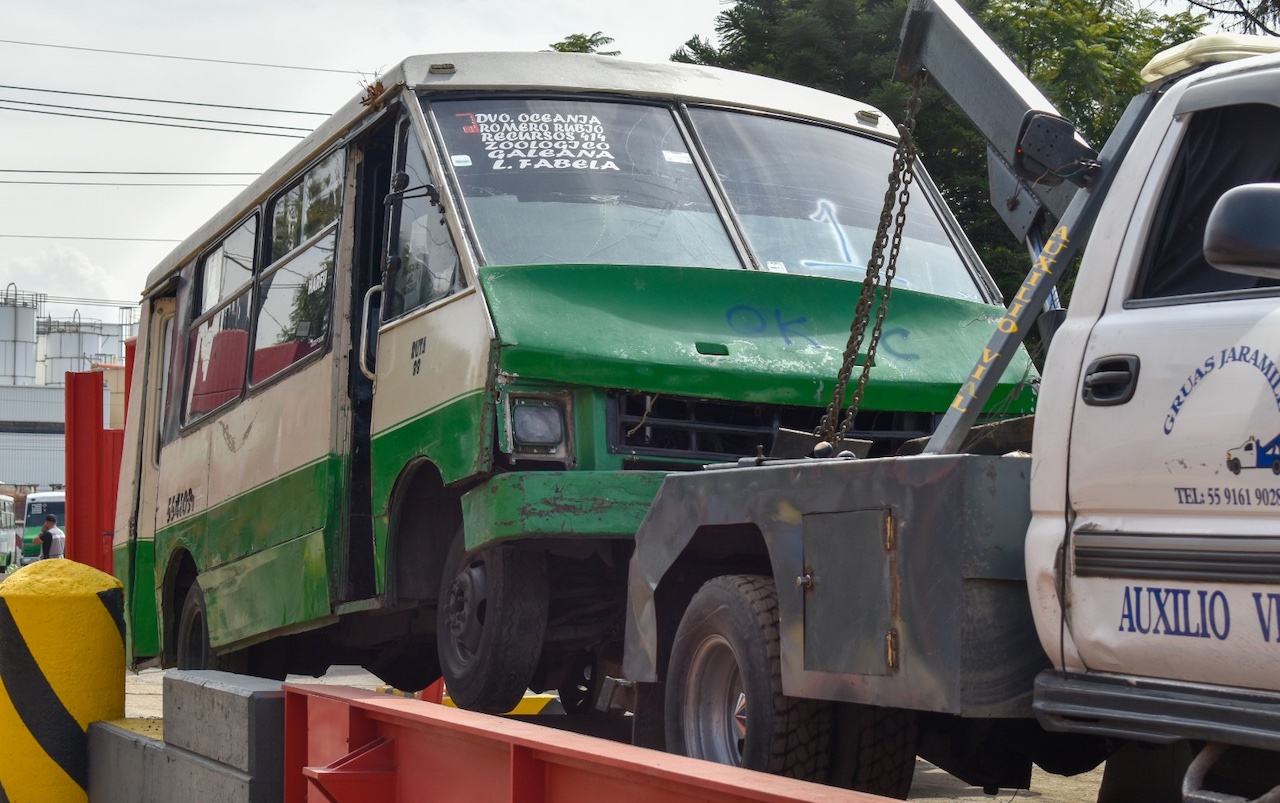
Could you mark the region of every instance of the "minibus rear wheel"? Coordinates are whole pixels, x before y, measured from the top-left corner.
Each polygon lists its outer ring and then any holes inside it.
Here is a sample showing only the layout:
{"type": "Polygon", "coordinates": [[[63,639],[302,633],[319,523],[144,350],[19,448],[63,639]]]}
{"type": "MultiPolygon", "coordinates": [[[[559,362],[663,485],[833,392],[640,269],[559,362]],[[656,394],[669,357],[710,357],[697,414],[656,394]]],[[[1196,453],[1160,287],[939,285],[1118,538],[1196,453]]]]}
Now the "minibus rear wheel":
{"type": "Polygon", "coordinates": [[[213,669],[230,671],[236,668],[231,656],[213,654],[210,644],[206,603],[198,581],[192,584],[186,596],[179,618],[177,630],[176,661],[177,668],[187,670],[213,669]]]}

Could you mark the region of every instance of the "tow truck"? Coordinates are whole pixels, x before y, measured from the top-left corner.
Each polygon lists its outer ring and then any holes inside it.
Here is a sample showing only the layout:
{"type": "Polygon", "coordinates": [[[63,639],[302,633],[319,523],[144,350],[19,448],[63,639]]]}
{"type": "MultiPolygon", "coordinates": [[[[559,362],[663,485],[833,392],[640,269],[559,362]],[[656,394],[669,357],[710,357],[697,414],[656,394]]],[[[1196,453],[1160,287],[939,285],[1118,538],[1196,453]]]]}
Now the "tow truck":
{"type": "Polygon", "coordinates": [[[992,201],[1032,255],[1032,269],[931,438],[892,457],[864,459],[818,447],[808,460],[753,458],[666,478],[639,531],[630,567],[623,678],[606,680],[604,696],[635,710],[637,742],[673,752],[905,798],[917,755],[986,790],[1028,786],[1032,764],[1070,775],[1108,760],[1106,781],[1139,790],[1145,800],[1237,801],[1280,789],[1280,528],[1280,478],[1271,472],[1235,470],[1222,453],[1280,421],[1280,252],[1280,41],[1258,37],[1210,36],[1163,52],[1144,70],[1145,90],[1133,99],[1106,144],[1096,152],[953,0],[913,0],[904,25],[899,78],[930,75],[988,138],[992,201]],[[1035,419],[973,426],[1004,366],[1039,317],[1051,339],[1035,419]],[[1068,313],[1054,308],[1054,285],[1087,243],[1068,313]]]}

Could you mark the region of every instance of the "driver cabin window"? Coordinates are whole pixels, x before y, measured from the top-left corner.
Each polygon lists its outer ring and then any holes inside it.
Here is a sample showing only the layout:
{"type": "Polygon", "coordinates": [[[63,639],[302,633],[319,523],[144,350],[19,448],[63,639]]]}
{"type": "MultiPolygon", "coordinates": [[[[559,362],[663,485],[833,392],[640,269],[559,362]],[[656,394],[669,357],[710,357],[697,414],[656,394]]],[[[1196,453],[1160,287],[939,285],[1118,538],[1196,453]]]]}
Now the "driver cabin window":
{"type": "Polygon", "coordinates": [[[1195,112],[1166,179],[1135,299],[1160,299],[1275,286],[1275,281],[1215,270],[1203,257],[1203,239],[1208,217],[1217,200],[1228,190],[1243,184],[1280,181],[1280,149],[1276,145],[1276,132],[1280,131],[1280,108],[1261,104],[1243,104],[1195,112]]]}

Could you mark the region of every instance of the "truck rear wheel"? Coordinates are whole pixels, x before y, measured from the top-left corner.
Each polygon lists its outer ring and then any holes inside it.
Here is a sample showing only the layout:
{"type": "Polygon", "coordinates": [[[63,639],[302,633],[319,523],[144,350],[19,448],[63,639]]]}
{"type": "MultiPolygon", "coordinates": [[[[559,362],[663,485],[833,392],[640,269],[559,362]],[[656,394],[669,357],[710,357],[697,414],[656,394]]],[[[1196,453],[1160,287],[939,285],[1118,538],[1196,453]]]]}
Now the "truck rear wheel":
{"type": "Polygon", "coordinates": [[[453,540],[443,576],[437,615],[437,646],[440,665],[450,697],[460,708],[502,714],[514,708],[524,694],[541,656],[548,615],[548,578],[545,556],[540,552],[500,545],[474,553],[465,553],[464,533],[461,526],[453,540]]]}
{"type": "Polygon", "coordinates": [[[868,793],[901,799],[907,798],[914,776],[918,735],[918,714],[912,711],[867,705],[845,704],[840,706],[835,725],[836,736],[831,779],[833,784],[868,793]]]}
{"type": "Polygon", "coordinates": [[[666,682],[665,714],[667,750],[680,754],[813,781],[826,781],[831,733],[831,703],[787,697],[782,693],[777,595],[773,579],[754,575],[729,575],[711,579],[695,594],[679,625],[671,655],[666,682]]]}

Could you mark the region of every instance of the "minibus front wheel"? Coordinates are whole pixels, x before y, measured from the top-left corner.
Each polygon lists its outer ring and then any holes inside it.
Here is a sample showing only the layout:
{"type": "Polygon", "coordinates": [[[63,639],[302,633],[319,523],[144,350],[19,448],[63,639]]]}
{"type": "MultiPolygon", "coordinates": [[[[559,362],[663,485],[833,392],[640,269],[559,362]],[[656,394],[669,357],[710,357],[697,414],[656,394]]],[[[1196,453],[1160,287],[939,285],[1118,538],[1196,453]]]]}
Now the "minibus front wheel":
{"type": "Polygon", "coordinates": [[[448,695],[460,708],[502,714],[514,708],[525,692],[541,658],[548,616],[548,576],[545,555],[539,550],[503,545],[466,553],[463,528],[459,527],[449,550],[442,579],[437,616],[437,648],[448,695]]]}

